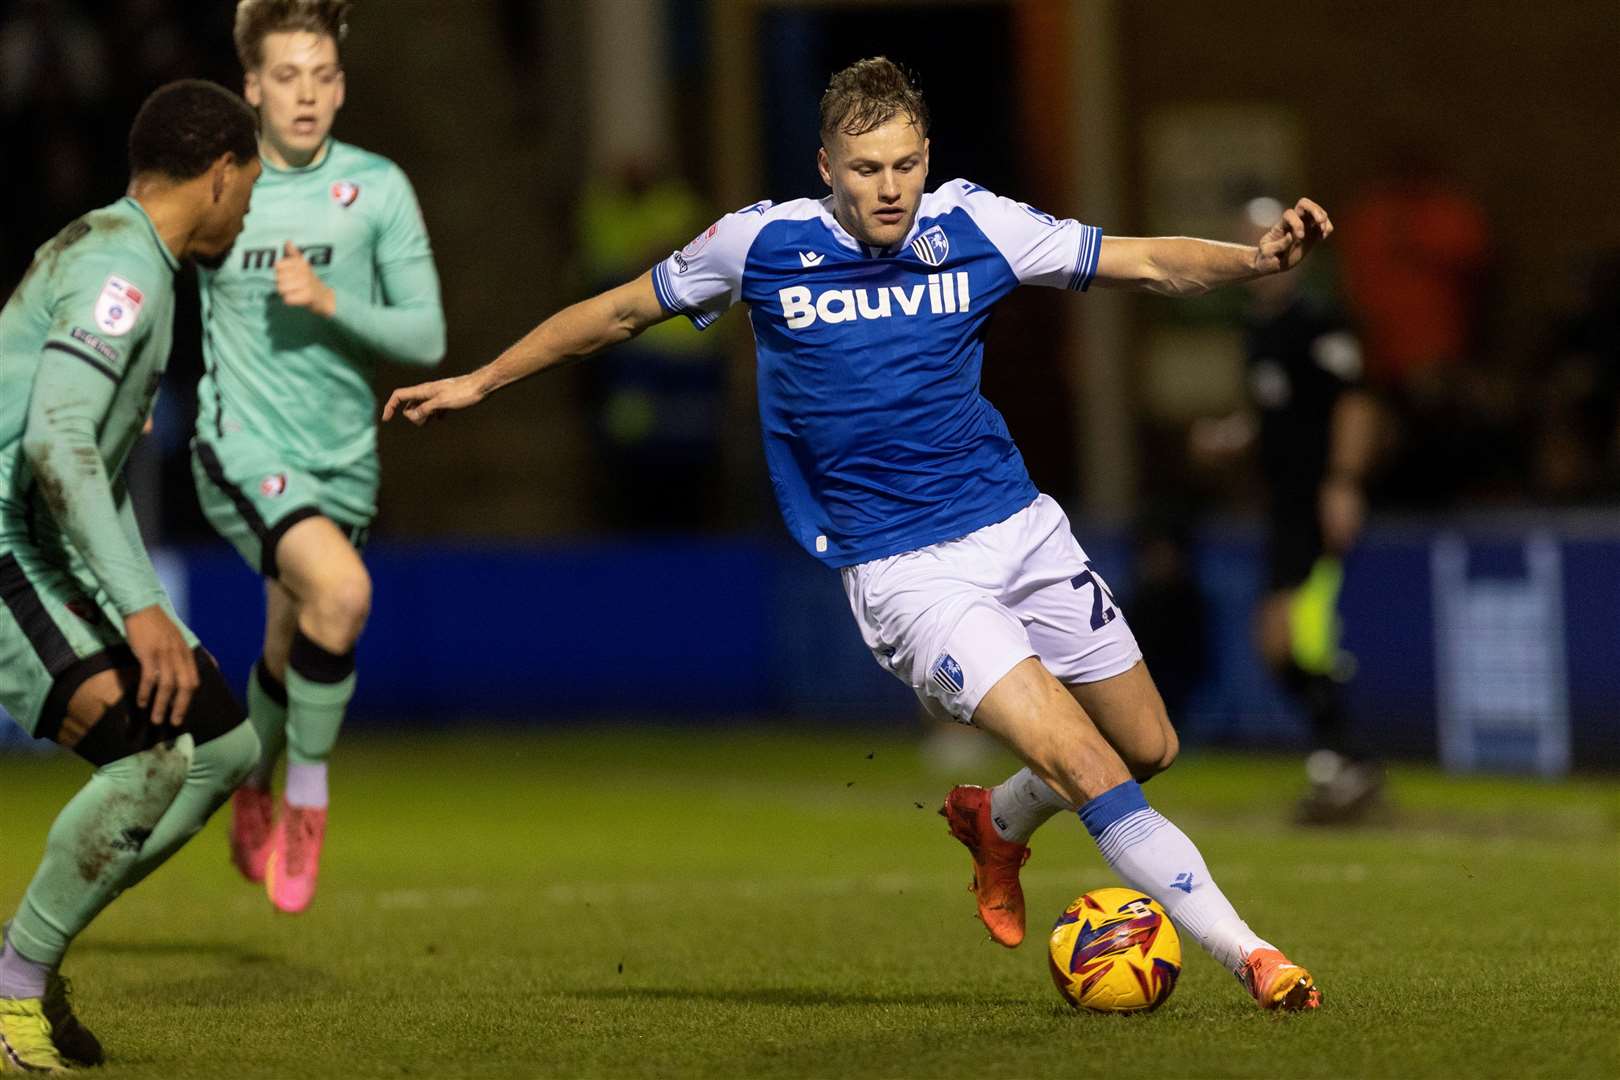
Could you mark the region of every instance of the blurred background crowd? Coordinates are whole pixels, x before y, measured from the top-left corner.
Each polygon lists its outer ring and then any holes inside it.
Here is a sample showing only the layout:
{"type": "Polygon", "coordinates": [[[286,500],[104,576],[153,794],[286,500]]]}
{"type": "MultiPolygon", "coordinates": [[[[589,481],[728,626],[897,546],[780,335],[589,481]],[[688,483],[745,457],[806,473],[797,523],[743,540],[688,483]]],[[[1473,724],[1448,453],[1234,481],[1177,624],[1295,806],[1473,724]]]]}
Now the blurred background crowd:
{"type": "MultiPolygon", "coordinates": [[[[639,273],[726,211],[758,200],[818,195],[816,103],[829,72],[858,57],[883,52],[912,67],[934,110],[932,185],[958,176],[1118,234],[1180,233],[1247,240],[1264,208],[1306,193],[1330,209],[1339,230],[1298,286],[1342,322],[1377,422],[1365,479],[1375,527],[1551,520],[1605,529],[1620,507],[1620,158],[1620,83],[1613,60],[1620,34],[1612,3],[1553,0],[1530,13],[1508,0],[1203,3],[1199,0],[1015,0],[837,3],[749,0],[361,0],[343,53],[350,92],[336,135],[396,159],[416,183],[437,254],[450,333],[449,373],[476,367],[556,307],[639,273]]],[[[1253,429],[1266,392],[1246,351],[1258,300],[1241,288],[1181,303],[1095,293],[1079,298],[1026,289],[1003,305],[991,327],[984,391],[1006,416],[1039,486],[1061,498],[1080,529],[1128,536],[1143,635],[1166,625],[1161,681],[1194,687],[1204,673],[1193,562],[1208,530],[1252,530],[1267,495],[1253,429]]],[[[386,430],[380,542],[456,544],[661,534],[781,537],[759,453],[748,325],[735,313],[703,335],[676,321],[616,352],[516,390],[498,406],[428,433],[386,430]]],[[[81,211],[117,198],[126,182],[122,136],[143,95],[167,79],[200,75],[239,86],[226,0],[10,0],[0,8],[0,292],[23,273],[35,247],[81,211]]],[[[151,532],[167,546],[214,543],[196,508],[186,458],[192,385],[200,368],[191,289],[182,288],[176,348],[150,460],[142,465],[151,532]]],[[[389,369],[380,389],[412,379],[389,369]]]]}
{"type": "MultiPolygon", "coordinates": [[[[1334,213],[1340,236],[1311,269],[1310,288],[1340,304],[1361,338],[1368,384],[1384,408],[1384,442],[1373,485],[1378,505],[1424,511],[1463,505],[1615,504],[1620,491],[1620,211],[1600,192],[1615,166],[1613,77],[1602,60],[1619,34],[1607,4],[1558,0],[1529,28],[1511,3],[1452,3],[1419,26],[1399,3],[1251,4],[1219,14],[1193,2],[1079,5],[1109,41],[1069,53],[1046,33],[1074,6],[1059,2],[800,4],[680,0],[396,2],[358,5],[345,55],[352,92],[338,135],[394,155],[416,180],[439,255],[452,336],[451,370],[474,366],[558,304],[636,274],[737,202],[816,194],[814,106],[828,72],[852,57],[887,49],[912,66],[935,105],[935,182],[957,175],[1122,234],[1187,223],[1235,240],[1248,199],[1310,193],[1334,213]],[[743,71],[722,70],[738,33],[758,42],[743,71]],[[1114,174],[1087,185],[1080,170],[1114,174]]],[[[743,319],[706,338],[678,326],[533,392],[548,402],[503,409],[463,458],[411,455],[410,479],[434,500],[388,499],[384,527],[406,535],[773,526],[753,442],[743,319]],[[464,481],[496,465],[501,479],[464,481]]],[[[1008,416],[1043,486],[1115,519],[1151,503],[1198,513],[1252,503],[1242,469],[1205,470],[1187,444],[1193,422],[1243,402],[1242,366],[1231,361],[1244,298],[1217,296],[1200,305],[1131,304],[1124,333],[1123,446],[1101,446],[1079,431],[1089,369],[1065,323],[1087,312],[1021,298],[998,322],[986,390],[1008,416]],[[1113,464],[1135,481],[1122,491],[1086,477],[1113,464]]],[[[0,281],[16,281],[37,245],[84,208],[113,200],[124,186],[123,135],[138,101],[160,82],[193,74],[240,85],[224,0],[11,0],[0,19],[0,125],[5,151],[0,281]]],[[[180,484],[165,512],[166,536],[189,537],[200,527],[180,484]]],[[[197,362],[193,346],[177,359],[172,397],[182,402],[197,362]]]]}

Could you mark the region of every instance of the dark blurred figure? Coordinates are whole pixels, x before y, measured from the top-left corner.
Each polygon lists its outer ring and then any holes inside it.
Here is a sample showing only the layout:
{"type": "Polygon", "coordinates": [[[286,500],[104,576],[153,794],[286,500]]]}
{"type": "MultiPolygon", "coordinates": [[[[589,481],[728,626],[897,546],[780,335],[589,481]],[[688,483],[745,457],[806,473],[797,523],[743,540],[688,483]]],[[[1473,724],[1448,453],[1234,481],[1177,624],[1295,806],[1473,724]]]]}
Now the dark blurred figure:
{"type": "Polygon", "coordinates": [[[1535,414],[1534,474],[1538,495],[1560,501],[1610,501],[1620,498],[1620,249],[1600,256],[1589,275],[1583,306],[1561,329],[1552,347],[1550,361],[1538,381],[1535,414]]]}
{"type": "Polygon", "coordinates": [[[1157,507],[1142,515],[1134,536],[1135,567],[1125,604],[1142,655],[1153,658],[1153,676],[1170,717],[1185,718],[1187,701],[1208,670],[1208,602],[1195,577],[1188,515],[1170,507],[1157,507]]]}
{"type": "Polygon", "coordinates": [[[1415,145],[1387,150],[1386,176],[1350,205],[1336,234],[1347,301],[1364,338],[1367,381],[1394,410],[1397,466],[1390,469],[1383,495],[1396,502],[1431,507],[1457,494],[1495,454],[1480,399],[1490,395],[1477,367],[1479,327],[1491,248],[1487,220],[1477,201],[1455,187],[1433,161],[1415,145]]]}
{"type": "Polygon", "coordinates": [[[544,88],[547,23],[544,0],[498,0],[497,13],[500,40],[505,49],[513,86],[511,98],[514,126],[518,131],[531,132],[547,123],[544,88]]]}
{"type": "MultiPolygon", "coordinates": [[[[607,474],[599,506],[611,525],[627,528],[690,529],[714,522],[721,468],[721,429],[724,405],[724,361],[718,337],[701,333],[684,319],[671,319],[600,356],[586,370],[600,460],[607,474]]],[[[708,208],[686,182],[639,162],[627,162],[589,182],[578,205],[579,247],[589,291],[594,292],[636,276],[690,241],[708,220],[708,208]]]]}
{"type": "MultiPolygon", "coordinates": [[[[1300,274],[1290,273],[1251,281],[1244,340],[1252,412],[1194,426],[1194,452],[1207,461],[1229,457],[1253,444],[1266,494],[1268,581],[1254,620],[1257,646],[1270,671],[1309,715],[1313,749],[1306,763],[1310,787],[1297,806],[1298,821],[1315,825],[1359,819],[1378,802],[1384,770],[1353,737],[1343,699],[1343,685],[1353,673],[1353,660],[1341,650],[1338,605],[1344,562],[1360,535],[1366,511],[1366,485],[1379,442],[1380,414],[1363,381],[1363,348],[1345,317],[1334,305],[1307,292],[1300,274]]],[[[1254,237],[1271,225],[1283,208],[1271,199],[1255,199],[1246,210],[1254,237]]]]}

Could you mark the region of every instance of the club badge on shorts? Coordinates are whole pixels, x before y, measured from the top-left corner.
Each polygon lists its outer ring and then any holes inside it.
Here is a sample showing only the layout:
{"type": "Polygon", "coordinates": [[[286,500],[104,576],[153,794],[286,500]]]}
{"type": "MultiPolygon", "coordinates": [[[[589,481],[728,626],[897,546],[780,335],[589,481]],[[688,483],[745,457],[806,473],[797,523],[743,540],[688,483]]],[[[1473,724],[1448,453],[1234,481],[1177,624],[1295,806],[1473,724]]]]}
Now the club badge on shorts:
{"type": "Polygon", "coordinates": [[[110,275],[104,284],[96,302],[94,313],[95,324],[102,333],[108,336],[122,336],[134,327],[144,298],[143,293],[128,280],[116,275],[110,275]]]}
{"type": "Polygon", "coordinates": [[[340,180],[331,185],[331,195],[334,201],[346,208],[352,205],[357,199],[360,193],[360,187],[356,183],[346,180],[340,180]]]}
{"type": "Polygon", "coordinates": [[[958,662],[949,654],[942,654],[932,667],[930,676],[935,685],[943,692],[954,694],[963,692],[965,684],[964,673],[958,662]]]}
{"type": "Polygon", "coordinates": [[[260,491],[266,497],[277,497],[283,495],[287,486],[287,479],[285,474],[279,473],[266,476],[261,482],[260,491]]]}

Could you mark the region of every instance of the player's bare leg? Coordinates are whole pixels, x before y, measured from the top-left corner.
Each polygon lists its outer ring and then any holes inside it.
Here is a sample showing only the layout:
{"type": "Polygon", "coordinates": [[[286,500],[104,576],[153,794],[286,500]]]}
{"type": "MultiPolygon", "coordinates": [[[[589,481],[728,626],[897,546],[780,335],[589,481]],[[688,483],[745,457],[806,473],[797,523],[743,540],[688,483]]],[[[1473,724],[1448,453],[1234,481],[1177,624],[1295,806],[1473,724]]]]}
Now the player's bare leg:
{"type": "MultiPolygon", "coordinates": [[[[1060,811],[1078,809],[1027,766],[992,789],[960,784],[947,797],[944,813],[951,822],[952,833],[974,852],[975,870],[974,888],[981,898],[981,913],[996,942],[1012,947],[1023,938],[1022,896],[1017,873],[1029,856],[1028,842],[1035,830],[1060,811]],[[1016,921],[1009,915],[1014,909],[1020,914],[1016,921]]],[[[1171,766],[1179,750],[1179,742],[1145,664],[1139,663],[1121,675],[1097,682],[1067,685],[1068,691],[1139,783],[1171,766]]]]}
{"type": "Polygon", "coordinates": [[[282,538],[276,552],[281,583],[296,602],[296,620],[287,650],[285,674],[288,702],[287,739],[287,781],[264,878],[271,901],[280,910],[291,913],[305,910],[314,896],[328,813],[327,763],[355,685],[353,651],[370,611],[371,581],[362,561],[344,533],[328,518],[316,516],[297,523],[282,538]]]}
{"type": "Polygon", "coordinates": [[[1055,793],[1074,806],[1108,862],[1126,883],[1159,901],[1176,923],[1240,979],[1264,1008],[1301,1008],[1319,1005],[1320,997],[1308,972],[1292,964],[1244,923],[1215,883],[1195,846],[1175,825],[1150,808],[1124,760],[1101,731],[1104,726],[1116,732],[1132,732],[1144,739],[1138,750],[1158,750],[1160,762],[1174,755],[1174,745],[1161,739],[1155,747],[1144,731],[1144,718],[1153,718],[1158,696],[1142,665],[1114,678],[1087,685],[1085,696],[1104,717],[1100,723],[1033,656],[1019,663],[984,696],[974,715],[974,723],[1006,743],[1055,793]]]}
{"type": "Polygon", "coordinates": [[[1025,842],[1037,826],[1062,809],[1074,809],[1078,803],[1042,777],[1052,776],[1053,761],[1068,760],[1071,768],[1085,769],[1088,785],[1103,790],[1127,778],[1123,764],[1083,713],[1078,713],[1062,687],[1033,656],[1020,663],[987,693],[974,715],[976,725],[998,737],[1018,752],[1029,766],[992,790],[962,784],[949,793],[943,810],[954,836],[968,847],[975,863],[973,886],[980,916],[996,942],[1013,948],[1023,940],[1026,914],[1018,873],[1030,854],[1025,842]],[[1071,749],[1062,733],[1071,728],[1079,743],[1071,749]],[[1045,723],[1032,722],[1041,717],[1053,718],[1045,723]]]}
{"type": "Polygon", "coordinates": [[[1116,676],[1094,682],[1069,684],[1066,688],[1139,783],[1169,768],[1179,754],[1179,739],[1170,721],[1164,703],[1144,661],[1116,676]]]}
{"type": "Polygon", "coordinates": [[[298,613],[296,597],[276,581],[266,581],[266,625],[262,655],[250,675],[247,695],[250,719],[261,744],[261,758],[250,777],[233,795],[230,841],[232,862],[249,882],[262,884],[274,837],[275,804],[272,792],[274,774],[285,748],[288,701],[285,681],[288,656],[297,625],[298,613]]]}

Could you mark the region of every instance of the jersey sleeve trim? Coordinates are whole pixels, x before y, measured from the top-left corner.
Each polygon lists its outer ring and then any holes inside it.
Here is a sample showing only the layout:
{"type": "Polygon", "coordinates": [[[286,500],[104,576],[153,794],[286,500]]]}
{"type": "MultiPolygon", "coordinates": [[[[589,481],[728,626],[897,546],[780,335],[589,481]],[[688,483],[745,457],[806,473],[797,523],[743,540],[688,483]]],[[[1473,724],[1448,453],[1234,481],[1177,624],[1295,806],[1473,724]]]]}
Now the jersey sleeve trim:
{"type": "Polygon", "coordinates": [[[682,315],[688,318],[697,329],[703,330],[717,320],[724,312],[706,312],[679,304],[675,299],[669,276],[667,260],[654,264],[652,275],[653,289],[662,308],[671,315],[682,315]]]}
{"type": "Polygon", "coordinates": [[[1067,288],[1072,291],[1085,292],[1095,276],[1099,258],[1102,233],[1101,227],[1082,225],[1079,243],[1079,251],[1074,270],[1067,288]]]}
{"type": "Polygon", "coordinates": [[[122,382],[122,376],[116,371],[91,355],[64,343],[55,341],[49,341],[43,347],[41,351],[56,350],[77,358],[104,375],[116,385],[122,382]]]}

